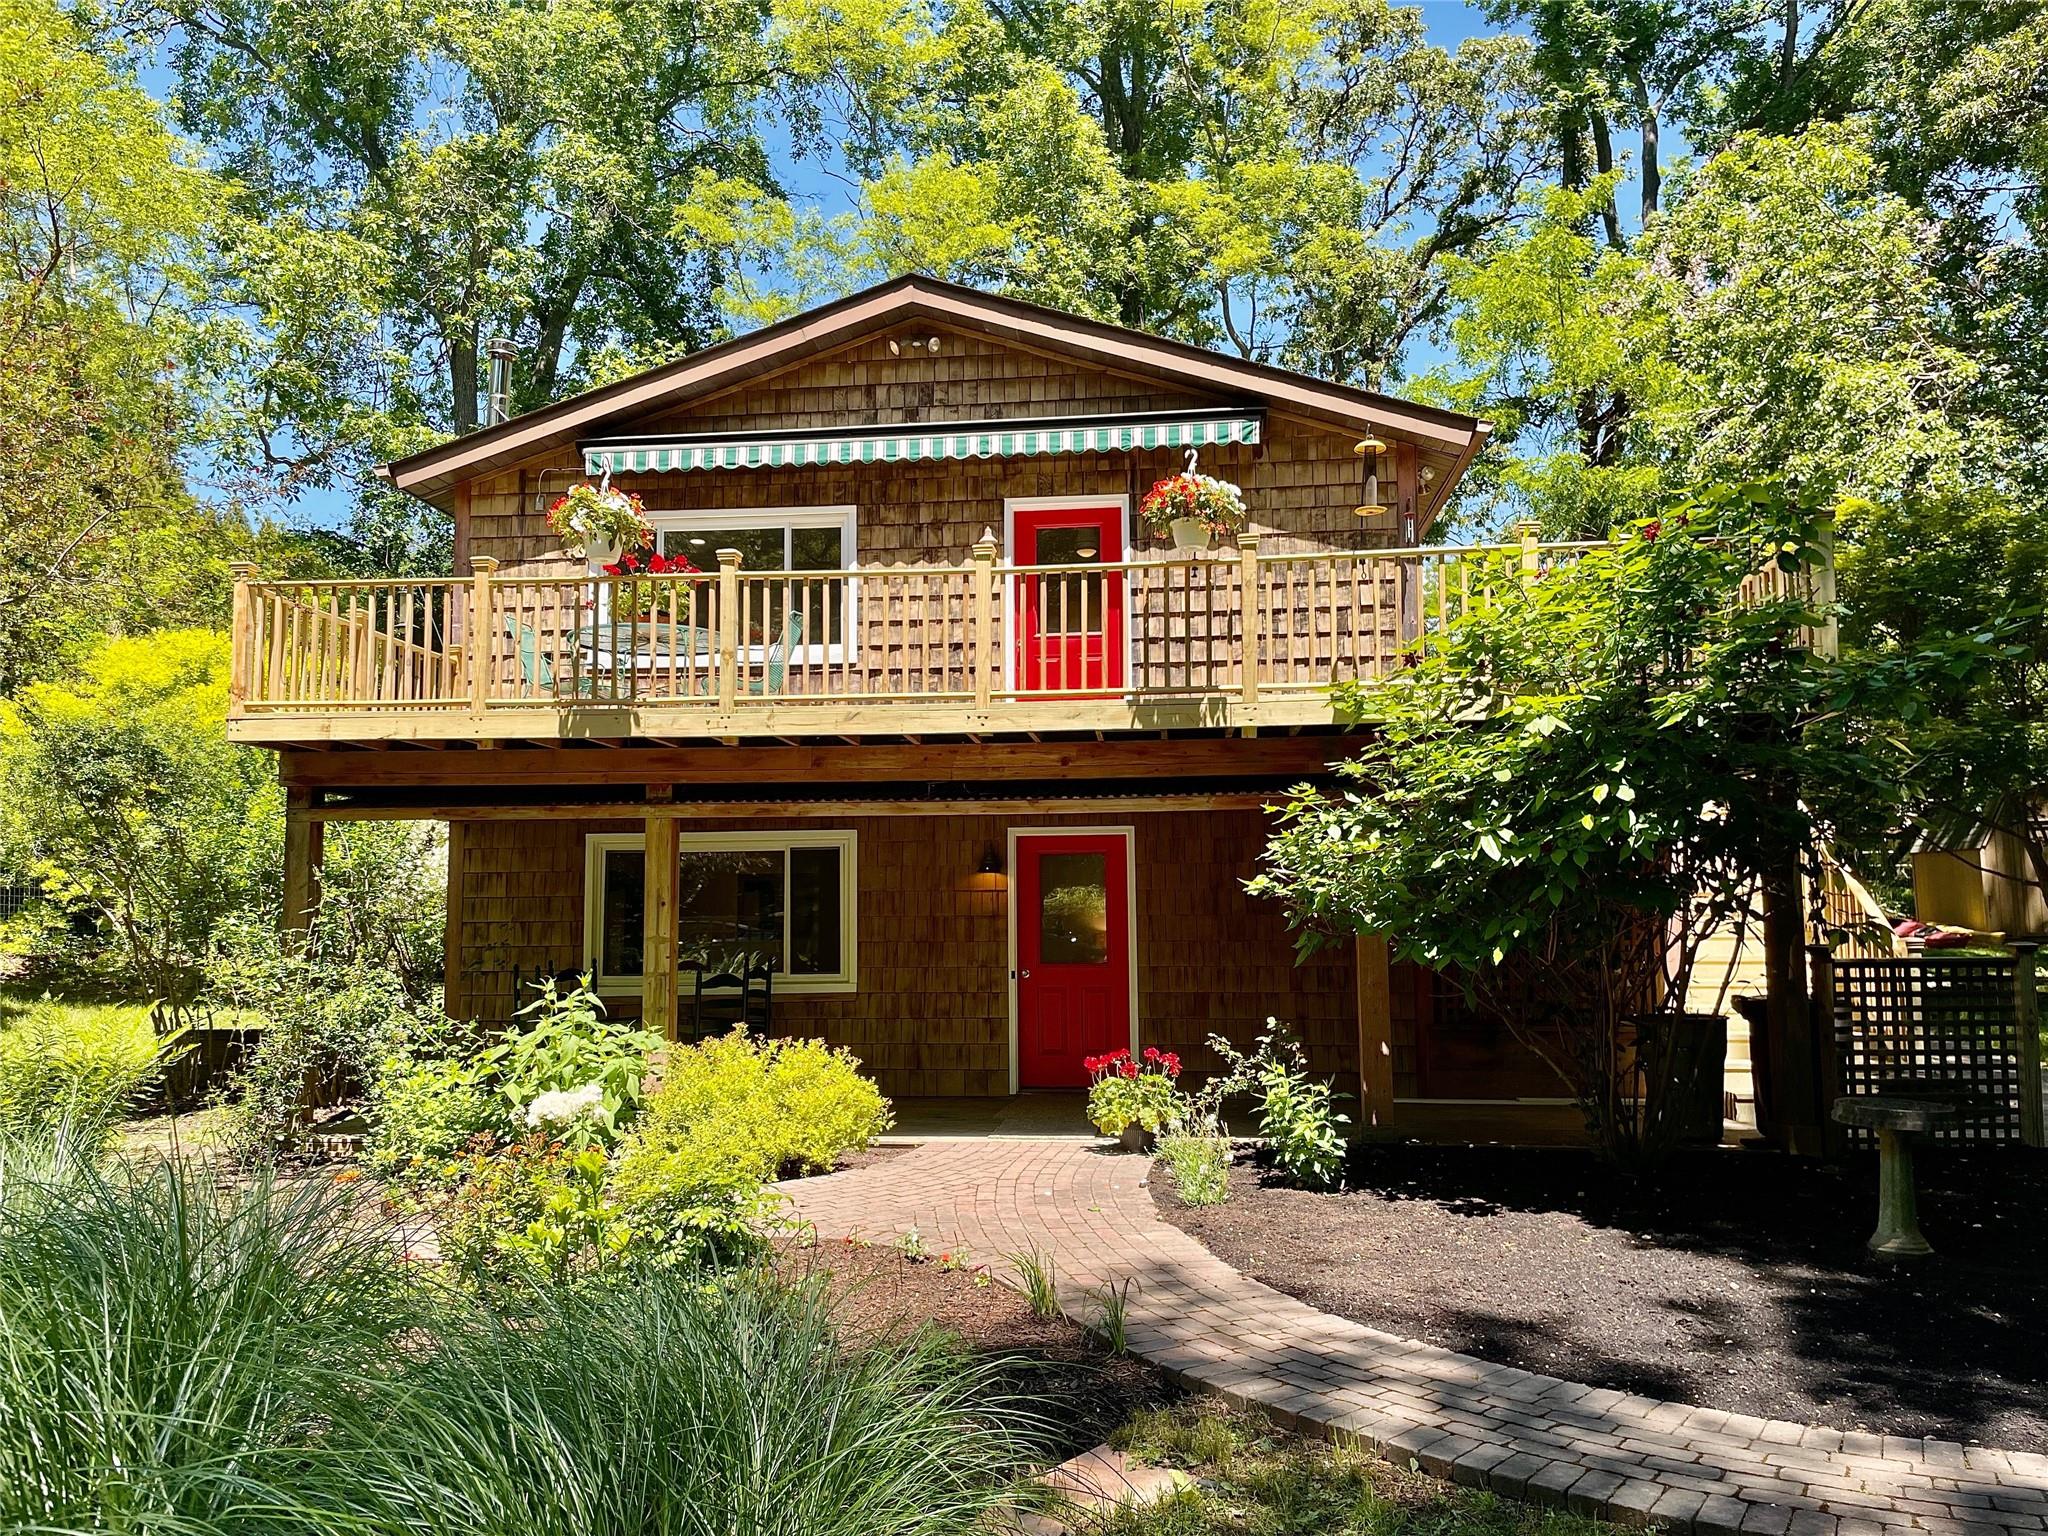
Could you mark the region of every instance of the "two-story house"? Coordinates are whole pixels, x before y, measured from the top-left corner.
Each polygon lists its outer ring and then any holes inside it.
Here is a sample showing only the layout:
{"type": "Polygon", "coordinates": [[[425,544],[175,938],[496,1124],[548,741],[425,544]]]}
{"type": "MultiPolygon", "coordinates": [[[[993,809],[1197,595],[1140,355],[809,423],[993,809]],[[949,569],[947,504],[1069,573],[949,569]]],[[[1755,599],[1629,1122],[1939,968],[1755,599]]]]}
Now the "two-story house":
{"type": "Polygon", "coordinates": [[[1200,1071],[1211,1031],[1247,1041],[1271,1014],[1294,1024],[1319,1069],[1361,1083],[1371,1121],[1414,1126],[1488,1105],[1574,1125],[1551,1078],[1433,976],[1394,964],[1375,939],[1299,963],[1278,909],[1246,896],[1276,796],[1356,745],[1332,720],[1331,681],[1388,675],[1458,587],[1462,550],[1429,546],[1430,529],[1489,430],[1483,421],[911,276],[393,463],[389,483],[453,514],[455,575],[434,581],[238,582],[232,737],[276,749],[289,794],[288,921],[309,910],[325,822],[406,815],[450,822],[446,1001],[451,1014],[504,1021],[523,975],[587,968],[611,1004],[671,1033],[692,1018],[695,956],[722,943],[773,955],[773,1029],[849,1046],[891,1095],[1000,1095],[1085,1082],[1082,1057],[1119,1045],[1171,1047],[1200,1071]],[[571,483],[605,481],[641,496],[665,558],[687,558],[699,573],[618,579],[565,552],[544,513],[571,483]],[[1189,459],[1243,489],[1250,528],[1226,546],[1188,554],[1139,526],[1136,502],[1189,459]]]}

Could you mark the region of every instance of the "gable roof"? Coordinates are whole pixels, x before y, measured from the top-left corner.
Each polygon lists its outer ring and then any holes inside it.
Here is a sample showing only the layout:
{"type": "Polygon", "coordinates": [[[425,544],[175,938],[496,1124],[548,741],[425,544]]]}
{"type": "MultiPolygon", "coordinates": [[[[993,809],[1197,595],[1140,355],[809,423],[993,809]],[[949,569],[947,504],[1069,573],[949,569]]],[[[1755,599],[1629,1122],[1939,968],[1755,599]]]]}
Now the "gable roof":
{"type": "Polygon", "coordinates": [[[657,410],[669,409],[846,346],[912,319],[929,320],[1016,344],[1069,355],[1117,372],[1249,399],[1337,427],[1413,439],[1457,462],[1436,495],[1439,505],[1490,431],[1490,425],[1467,415],[1412,403],[921,275],[912,273],[629,378],[558,402],[394,461],[378,470],[394,487],[439,505],[449,505],[456,484],[574,444],[657,410]]]}

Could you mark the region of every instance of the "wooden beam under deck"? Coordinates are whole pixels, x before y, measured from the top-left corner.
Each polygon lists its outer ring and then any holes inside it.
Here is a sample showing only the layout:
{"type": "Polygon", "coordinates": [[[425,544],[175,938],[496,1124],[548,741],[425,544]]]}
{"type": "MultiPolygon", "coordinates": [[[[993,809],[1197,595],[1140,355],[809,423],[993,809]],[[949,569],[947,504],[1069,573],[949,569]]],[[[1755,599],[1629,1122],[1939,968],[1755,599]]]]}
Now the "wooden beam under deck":
{"type": "Polygon", "coordinates": [[[634,802],[582,802],[542,804],[344,805],[317,806],[303,813],[310,823],[433,819],[460,822],[544,820],[605,821],[610,820],[681,821],[706,819],[987,815],[1025,816],[1260,809],[1277,798],[1269,793],[1232,792],[1211,794],[1045,797],[1004,799],[806,800],[781,801],[733,800],[649,804],[634,802]]]}
{"type": "Polygon", "coordinates": [[[280,776],[287,785],[324,789],[519,787],[672,784],[767,784],[1142,779],[1157,787],[1220,779],[1321,777],[1331,762],[1355,754],[1365,743],[1359,735],[1324,735],[1156,739],[1112,738],[1100,741],[769,746],[623,747],[615,752],[597,753],[556,746],[507,746],[488,752],[401,753],[286,749],[280,755],[280,776]]]}
{"type": "Polygon", "coordinates": [[[1104,732],[1225,731],[1337,724],[1328,695],[1320,688],[1283,694],[1263,693],[1254,701],[1213,694],[1191,697],[1033,699],[979,707],[971,702],[921,704],[901,701],[845,704],[758,701],[728,709],[691,701],[629,704],[495,705],[481,714],[457,709],[360,709],[337,705],[313,709],[253,708],[228,720],[229,739],[250,745],[534,739],[598,744],[663,737],[709,740],[777,738],[891,739],[918,736],[982,736],[1104,732]]]}

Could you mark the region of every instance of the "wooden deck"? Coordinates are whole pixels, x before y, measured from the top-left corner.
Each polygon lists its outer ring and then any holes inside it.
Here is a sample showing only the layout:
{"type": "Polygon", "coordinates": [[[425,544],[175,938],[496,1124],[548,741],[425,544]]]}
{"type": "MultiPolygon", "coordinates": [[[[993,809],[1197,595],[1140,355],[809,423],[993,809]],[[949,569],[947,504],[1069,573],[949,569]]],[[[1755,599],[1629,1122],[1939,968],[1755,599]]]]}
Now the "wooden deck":
{"type": "Polygon", "coordinates": [[[1397,676],[1437,626],[1513,573],[1571,557],[1586,545],[1519,544],[1268,554],[1248,534],[1227,551],[1076,566],[999,565],[990,540],[963,566],[879,566],[843,571],[747,572],[729,550],[712,573],[620,578],[503,573],[481,558],[469,578],[274,583],[237,568],[230,735],[250,743],[888,737],[1254,729],[1331,723],[1330,684],[1397,676]]]}

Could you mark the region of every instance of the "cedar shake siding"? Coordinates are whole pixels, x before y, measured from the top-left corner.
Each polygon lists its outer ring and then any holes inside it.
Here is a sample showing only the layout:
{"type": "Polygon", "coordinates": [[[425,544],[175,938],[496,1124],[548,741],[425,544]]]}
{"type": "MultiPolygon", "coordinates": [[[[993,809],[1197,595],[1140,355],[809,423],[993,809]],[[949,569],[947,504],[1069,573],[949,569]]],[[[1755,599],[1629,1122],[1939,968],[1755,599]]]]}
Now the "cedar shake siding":
{"type": "MultiPolygon", "coordinates": [[[[1002,848],[1010,828],[1128,825],[1135,830],[1134,923],[1141,1041],[1179,1052],[1193,1073],[1215,1066],[1204,1042],[1211,1032],[1248,1045],[1271,1014],[1291,1023],[1308,1046],[1315,1071],[1355,1081],[1357,1049],[1354,961],[1347,946],[1298,964],[1278,906],[1243,892],[1265,840],[1266,820],[1258,811],[1175,812],[1059,817],[948,815],[689,822],[688,831],[853,828],[857,833],[858,991],[841,995],[776,994],[775,1033],[818,1038],[849,1048],[890,1095],[1002,1095],[1009,1087],[1008,912],[1014,883],[975,875],[987,847],[1002,848]]],[[[496,1025],[511,1014],[514,972],[582,965],[585,834],[639,831],[636,821],[495,821],[463,824],[452,848],[455,973],[448,1010],[496,1025]]],[[[638,997],[620,995],[613,1003],[623,1014],[638,1011],[638,997]]]]}

